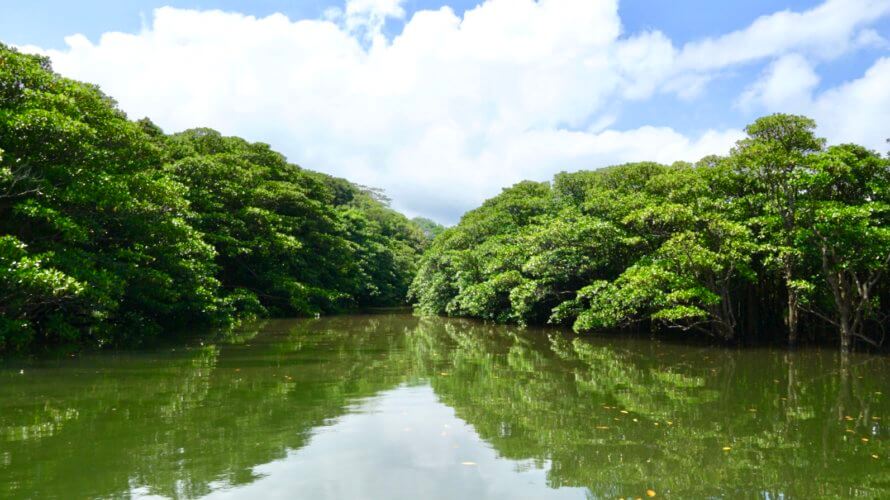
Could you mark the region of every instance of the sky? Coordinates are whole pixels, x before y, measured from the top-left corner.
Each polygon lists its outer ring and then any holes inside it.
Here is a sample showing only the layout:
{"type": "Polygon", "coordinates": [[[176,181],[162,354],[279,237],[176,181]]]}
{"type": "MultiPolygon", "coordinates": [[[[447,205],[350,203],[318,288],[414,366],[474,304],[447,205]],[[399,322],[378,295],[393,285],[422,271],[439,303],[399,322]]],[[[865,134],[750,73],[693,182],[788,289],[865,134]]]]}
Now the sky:
{"type": "Polygon", "coordinates": [[[557,172],[596,168],[629,161],[692,161],[709,154],[726,154],[755,118],[773,112],[804,114],[817,120],[819,133],[831,143],[854,142],[885,152],[890,131],[890,0],[769,1],[765,0],[305,0],[127,0],[0,0],[0,41],[51,58],[55,70],[65,76],[98,84],[133,119],[148,116],[168,133],[200,126],[270,144],[296,164],[386,190],[397,210],[449,224],[503,188],[524,179],[547,181],[557,172]]]}

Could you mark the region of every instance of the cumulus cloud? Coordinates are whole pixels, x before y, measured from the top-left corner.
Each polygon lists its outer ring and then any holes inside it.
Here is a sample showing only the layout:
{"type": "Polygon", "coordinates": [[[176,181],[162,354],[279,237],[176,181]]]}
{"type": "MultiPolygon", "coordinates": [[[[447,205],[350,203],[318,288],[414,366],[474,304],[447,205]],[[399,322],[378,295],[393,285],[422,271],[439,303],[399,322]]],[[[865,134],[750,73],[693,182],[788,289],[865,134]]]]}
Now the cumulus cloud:
{"type": "Polygon", "coordinates": [[[819,92],[814,91],[818,79],[810,63],[798,55],[790,55],[777,60],[763,77],[746,90],[740,99],[740,103],[744,108],[775,112],[790,112],[808,115],[817,121],[820,134],[830,138],[832,142],[854,142],[883,151],[885,139],[889,137],[888,120],[890,112],[890,57],[879,58],[865,73],[862,77],[819,92]]]}
{"type": "Polygon", "coordinates": [[[838,57],[859,44],[873,42],[874,31],[864,28],[867,24],[890,14],[890,3],[886,0],[829,0],[805,12],[783,11],[760,17],[747,27],[721,36],[688,43],[679,55],[679,63],[683,68],[706,70],[719,68],[791,52],[808,52],[823,58],[838,57]]]}
{"type": "Polygon", "coordinates": [[[740,98],[739,105],[744,109],[749,110],[760,104],[773,110],[784,109],[799,109],[806,108],[810,102],[812,90],[819,84],[819,78],[812,66],[804,57],[798,54],[789,54],[773,62],[762,78],[749,87],[740,98]]]}
{"type": "MultiPolygon", "coordinates": [[[[628,130],[609,129],[616,117],[616,103],[645,100],[662,91],[692,100],[704,90],[713,74],[731,65],[793,53],[824,53],[884,42],[876,32],[868,32],[866,24],[888,12],[888,0],[832,0],[804,13],[782,12],[761,18],[742,31],[677,47],[659,31],[623,35],[617,0],[489,0],[459,16],[450,8],[418,11],[408,18],[401,0],[347,0],[343,7],[329,10],[321,19],[291,20],[280,14],[259,18],[236,13],[157,8],[150,23],[138,33],[106,33],[95,43],[78,34],[67,38],[67,49],[46,51],[61,74],[98,83],[133,117],[148,115],[168,132],[202,125],[269,143],[302,165],[386,189],[399,209],[449,222],[512,182],[527,178],[545,180],[557,171],[604,166],[615,162],[648,159],[669,162],[725,152],[741,134],[736,129],[706,130],[689,137],[667,127],[646,126],[628,130]],[[383,35],[387,19],[402,23],[401,33],[391,38],[383,35]]],[[[790,92],[766,81],[747,98],[751,106],[781,100],[790,92]]],[[[803,71],[790,59],[775,71],[803,71]]],[[[855,100],[858,90],[851,88],[844,99],[855,100]]]]}

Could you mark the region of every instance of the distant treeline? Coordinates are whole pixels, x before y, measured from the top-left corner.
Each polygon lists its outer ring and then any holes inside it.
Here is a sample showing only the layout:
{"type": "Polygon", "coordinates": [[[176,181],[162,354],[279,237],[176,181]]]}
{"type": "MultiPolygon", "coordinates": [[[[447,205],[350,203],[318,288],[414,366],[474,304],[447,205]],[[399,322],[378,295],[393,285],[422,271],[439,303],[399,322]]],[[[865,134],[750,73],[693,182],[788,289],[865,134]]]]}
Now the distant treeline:
{"type": "Polygon", "coordinates": [[[880,344],[887,328],[890,299],[890,161],[877,152],[852,144],[828,147],[814,134],[815,123],[806,117],[778,114],[762,118],[746,128],[747,136],[725,157],[709,156],[694,164],[637,163],[556,175],[552,183],[521,182],[484,203],[438,237],[423,257],[410,291],[422,312],[474,317],[501,322],[566,324],[578,331],[621,329],[651,332],[674,328],[734,341],[838,339],[845,350],[855,341],[880,344]]]}
{"type": "Polygon", "coordinates": [[[0,44],[0,351],[45,344],[121,344],[194,325],[225,325],[245,316],[304,315],[342,311],[357,307],[403,304],[419,255],[439,228],[429,220],[413,222],[388,207],[385,199],[375,190],[292,165],[265,144],[250,142],[201,128],[167,136],[149,120],[131,121],[95,86],[70,80],[53,73],[46,58],[23,54],[0,44]]]}

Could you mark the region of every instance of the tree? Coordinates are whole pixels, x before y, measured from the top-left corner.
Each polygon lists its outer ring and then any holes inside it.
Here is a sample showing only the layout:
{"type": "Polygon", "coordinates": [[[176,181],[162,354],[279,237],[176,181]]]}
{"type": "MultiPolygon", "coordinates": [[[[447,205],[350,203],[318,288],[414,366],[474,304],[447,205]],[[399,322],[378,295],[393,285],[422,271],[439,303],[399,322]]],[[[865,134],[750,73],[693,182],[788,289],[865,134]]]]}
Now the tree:
{"type": "Polygon", "coordinates": [[[748,185],[749,202],[756,215],[753,222],[761,231],[770,255],[782,273],[787,296],[786,322],[789,344],[796,344],[798,337],[800,295],[803,284],[798,279],[797,268],[800,255],[794,243],[794,234],[800,226],[799,208],[801,192],[800,179],[807,169],[808,157],[822,149],[825,141],[814,136],[815,122],[808,118],[794,115],[774,114],[757,120],[746,128],[747,137],[739,142],[732,153],[737,172],[748,185]]]}
{"type": "Polygon", "coordinates": [[[834,146],[813,159],[805,184],[808,200],[805,206],[806,220],[801,236],[809,245],[818,260],[834,306],[833,314],[823,314],[811,309],[839,329],[841,350],[848,351],[854,337],[873,344],[880,343],[866,334],[866,322],[877,320],[878,326],[882,324],[880,300],[875,291],[881,280],[890,269],[890,182],[890,162],[876,153],[855,145],[834,146]]]}
{"type": "Polygon", "coordinates": [[[431,240],[435,238],[445,230],[445,227],[438,223],[430,219],[422,217],[414,217],[411,221],[421,229],[426,237],[431,240]]]}
{"type": "Polygon", "coordinates": [[[572,325],[577,332],[615,328],[660,331],[677,328],[735,341],[766,340],[778,332],[793,344],[798,338],[801,311],[813,312],[801,318],[812,338],[828,338],[836,334],[817,318],[829,319],[847,337],[877,339],[889,324],[879,307],[890,295],[886,274],[888,160],[852,144],[823,151],[824,140],[814,137],[815,122],[805,117],[774,114],[757,120],[728,157],[709,156],[693,164],[678,162],[669,166],[648,162],[619,165],[596,170],[556,174],[551,185],[522,182],[484,203],[438,237],[424,255],[410,292],[423,312],[531,324],[547,322],[572,325]]]}
{"type": "Polygon", "coordinates": [[[9,342],[21,347],[34,343],[73,342],[112,343],[131,336],[148,336],[175,325],[219,322],[228,312],[215,295],[218,285],[212,274],[213,250],[186,221],[189,207],[183,196],[185,188],[159,172],[160,151],[142,131],[116,108],[113,101],[95,87],[59,77],[50,71],[48,60],[0,46],[0,194],[0,235],[3,239],[3,299],[0,347],[9,342]]]}
{"type": "Polygon", "coordinates": [[[59,344],[134,344],[159,334],[174,335],[187,326],[229,325],[244,316],[276,314],[299,315],[340,311],[355,307],[403,304],[419,253],[429,244],[421,228],[387,206],[382,192],[292,165],[267,145],[224,136],[206,127],[168,135],[148,119],[131,122],[98,87],[63,78],[52,72],[47,58],[22,54],[0,44],[0,350],[59,344]]]}

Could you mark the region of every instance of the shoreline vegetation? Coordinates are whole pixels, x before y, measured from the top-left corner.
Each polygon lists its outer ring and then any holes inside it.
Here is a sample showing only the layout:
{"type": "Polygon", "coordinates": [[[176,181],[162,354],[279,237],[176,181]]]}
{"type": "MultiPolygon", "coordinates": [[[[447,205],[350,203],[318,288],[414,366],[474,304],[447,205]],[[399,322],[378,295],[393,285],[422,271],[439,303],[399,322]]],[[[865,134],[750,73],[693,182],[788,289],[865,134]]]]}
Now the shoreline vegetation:
{"type": "Polygon", "coordinates": [[[520,182],[466,214],[457,226],[447,229],[424,254],[409,294],[425,313],[473,317],[500,322],[567,325],[579,333],[606,329],[658,333],[674,329],[736,343],[782,340],[793,346],[802,340],[837,342],[844,353],[856,343],[880,348],[888,325],[890,249],[890,158],[852,143],[828,147],[814,134],[816,122],[801,116],[777,114],[757,119],[727,157],[709,156],[695,163],[678,162],[668,166],[644,161],[595,170],[556,174],[552,182],[520,182]]]}
{"type": "Polygon", "coordinates": [[[294,165],[269,147],[202,128],[167,135],[147,118],[131,122],[99,88],[54,74],[47,58],[21,53],[0,43],[0,352],[61,345],[126,346],[186,327],[229,326],[245,318],[314,315],[413,304],[419,313],[476,318],[501,323],[561,325],[580,333],[609,330],[640,333],[682,332],[729,343],[782,342],[836,342],[845,353],[855,346],[881,346],[890,318],[885,311],[890,297],[890,158],[855,144],[829,146],[815,135],[816,123],[803,116],[776,114],[757,119],[729,155],[667,165],[644,162],[555,175],[552,182],[520,182],[466,214],[448,230],[428,219],[409,219],[391,208],[383,192],[294,165]]]}
{"type": "Polygon", "coordinates": [[[403,304],[419,256],[439,227],[428,220],[412,221],[388,207],[388,200],[379,191],[291,164],[266,144],[252,143],[204,128],[166,135],[148,119],[131,122],[99,88],[53,74],[47,58],[20,53],[0,44],[0,351],[59,345],[133,345],[162,334],[200,326],[229,326],[241,319],[272,316],[307,316],[403,304]]]}

